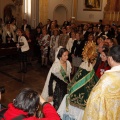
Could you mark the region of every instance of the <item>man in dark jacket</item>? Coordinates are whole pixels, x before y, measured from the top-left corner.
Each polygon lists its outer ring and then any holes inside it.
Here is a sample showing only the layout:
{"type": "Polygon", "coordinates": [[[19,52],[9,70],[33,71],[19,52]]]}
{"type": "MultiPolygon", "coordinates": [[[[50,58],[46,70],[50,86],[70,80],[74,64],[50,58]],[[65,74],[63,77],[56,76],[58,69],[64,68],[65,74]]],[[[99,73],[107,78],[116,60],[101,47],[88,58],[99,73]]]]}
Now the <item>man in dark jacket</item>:
{"type": "Polygon", "coordinates": [[[26,19],[23,19],[23,24],[21,28],[23,31],[29,30],[30,32],[31,30],[31,26],[28,24],[26,19]]]}
{"type": "Polygon", "coordinates": [[[82,33],[81,35],[78,33],[76,33],[76,39],[73,44],[71,51],[72,57],[72,64],[74,69],[74,73],[76,73],[80,64],[81,64],[82,60],[82,52],[85,44],[85,40],[82,40],[82,33]]]}

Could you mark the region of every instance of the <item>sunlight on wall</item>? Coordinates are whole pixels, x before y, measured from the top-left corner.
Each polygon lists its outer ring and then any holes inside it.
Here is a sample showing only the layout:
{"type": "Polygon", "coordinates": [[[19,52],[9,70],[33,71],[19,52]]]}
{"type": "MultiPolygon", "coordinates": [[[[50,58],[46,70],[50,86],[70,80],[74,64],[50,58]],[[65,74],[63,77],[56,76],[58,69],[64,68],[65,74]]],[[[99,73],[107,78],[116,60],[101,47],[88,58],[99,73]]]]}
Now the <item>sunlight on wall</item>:
{"type": "Polygon", "coordinates": [[[31,0],[25,0],[25,14],[28,14],[26,15],[31,16],[31,0]]]}

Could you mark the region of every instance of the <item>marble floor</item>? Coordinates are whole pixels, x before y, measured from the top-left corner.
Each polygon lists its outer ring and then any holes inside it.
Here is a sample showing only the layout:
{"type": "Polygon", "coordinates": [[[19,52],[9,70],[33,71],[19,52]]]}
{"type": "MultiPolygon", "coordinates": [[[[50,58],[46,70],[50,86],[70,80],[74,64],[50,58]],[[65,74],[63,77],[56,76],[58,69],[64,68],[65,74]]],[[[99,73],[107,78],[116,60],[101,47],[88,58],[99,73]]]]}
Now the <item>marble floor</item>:
{"type": "Polygon", "coordinates": [[[46,77],[50,68],[50,67],[45,68],[41,67],[40,68],[40,64],[38,64],[36,60],[32,61],[32,66],[30,65],[28,65],[28,72],[26,74],[18,73],[19,68],[19,64],[18,60],[11,58],[0,58],[0,86],[5,86],[5,92],[6,93],[2,94],[2,98],[0,102],[2,104],[6,106],[7,106],[10,101],[11,103],[13,99],[14,99],[21,89],[28,87],[33,89],[36,90],[41,93],[42,90],[46,79],[46,77]],[[23,79],[23,82],[20,81],[23,79]]]}

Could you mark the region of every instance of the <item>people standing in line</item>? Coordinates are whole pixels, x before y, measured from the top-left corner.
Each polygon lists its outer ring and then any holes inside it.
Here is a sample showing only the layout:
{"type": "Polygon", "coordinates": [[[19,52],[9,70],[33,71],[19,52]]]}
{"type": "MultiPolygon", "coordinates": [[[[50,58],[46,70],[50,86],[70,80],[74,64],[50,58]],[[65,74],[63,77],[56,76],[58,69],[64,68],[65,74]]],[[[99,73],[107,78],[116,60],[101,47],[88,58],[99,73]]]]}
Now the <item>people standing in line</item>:
{"type": "Polygon", "coordinates": [[[26,73],[27,71],[27,53],[29,49],[29,46],[27,40],[23,35],[23,33],[22,29],[18,29],[17,31],[18,39],[18,43],[16,45],[19,53],[20,63],[20,71],[18,72],[21,72],[26,73]]]}
{"type": "Polygon", "coordinates": [[[70,81],[71,65],[69,61],[67,60],[68,58],[68,50],[66,48],[60,47],[59,47],[57,52],[56,53],[56,57],[55,61],[52,66],[48,74],[43,90],[41,96],[45,99],[50,102],[53,102],[53,106],[54,106],[56,110],[60,107],[59,106],[61,103],[64,96],[67,92],[67,86],[70,81]]]}

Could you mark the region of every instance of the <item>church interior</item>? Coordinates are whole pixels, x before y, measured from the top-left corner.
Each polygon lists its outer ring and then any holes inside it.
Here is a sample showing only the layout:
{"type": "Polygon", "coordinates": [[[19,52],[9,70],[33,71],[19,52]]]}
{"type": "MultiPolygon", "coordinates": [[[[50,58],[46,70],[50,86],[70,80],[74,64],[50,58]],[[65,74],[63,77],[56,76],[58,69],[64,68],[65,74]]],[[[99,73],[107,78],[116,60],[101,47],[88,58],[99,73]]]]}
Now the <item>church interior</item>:
{"type": "MultiPolygon", "coordinates": [[[[72,25],[74,25],[79,26],[87,24],[98,25],[101,19],[103,25],[118,26],[120,25],[120,0],[4,0],[0,0],[0,87],[3,86],[5,87],[5,93],[2,94],[2,97],[0,102],[3,106],[7,106],[9,104],[8,103],[12,102],[15,97],[19,92],[22,89],[28,87],[33,89],[41,93],[49,70],[51,66],[51,62],[46,66],[41,66],[41,61],[38,60],[39,54],[38,52],[36,53],[34,48],[32,48],[36,46],[30,44],[30,49],[33,50],[30,54],[30,63],[27,63],[27,72],[19,72],[18,73],[20,64],[19,59],[18,53],[16,45],[18,40],[17,33],[17,29],[22,29],[22,25],[23,25],[25,21],[30,27],[30,33],[33,37],[32,36],[33,41],[34,41],[36,33],[36,29],[47,25],[49,21],[57,21],[58,29],[61,29],[62,26],[65,21],[69,23],[70,21],[72,25]],[[6,39],[7,38],[4,34],[3,26],[4,27],[13,23],[8,23],[12,20],[15,20],[15,24],[16,26],[13,37],[14,41],[9,43],[9,37],[7,41],[6,39]],[[93,3],[88,1],[96,1],[96,4],[91,4],[93,3]]],[[[35,44],[35,42],[32,43],[35,44]]]]}

